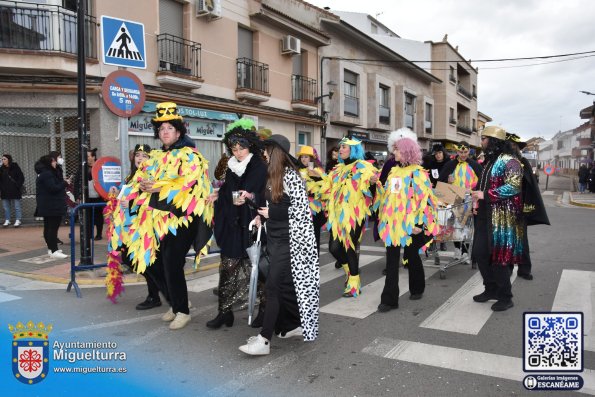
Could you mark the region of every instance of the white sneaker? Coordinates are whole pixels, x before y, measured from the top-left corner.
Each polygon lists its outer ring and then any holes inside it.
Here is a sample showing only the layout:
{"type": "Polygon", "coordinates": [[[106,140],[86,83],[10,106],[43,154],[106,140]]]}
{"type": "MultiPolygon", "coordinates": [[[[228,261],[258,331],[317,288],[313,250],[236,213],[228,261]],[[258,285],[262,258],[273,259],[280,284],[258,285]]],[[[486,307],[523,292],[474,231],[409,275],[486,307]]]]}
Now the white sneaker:
{"type": "Polygon", "coordinates": [[[303,336],[303,331],[302,327],[298,327],[290,331],[284,332],[277,334],[278,337],[282,339],[288,338],[296,336],[296,337],[300,337],[303,336]]]}
{"type": "Polygon", "coordinates": [[[176,316],[173,312],[173,310],[171,306],[166,313],[161,317],[162,321],[169,322],[173,321],[176,317],[176,316]]]}
{"type": "Polygon", "coordinates": [[[454,259],[458,259],[461,258],[461,249],[459,248],[455,248],[454,251],[454,259]]]}
{"type": "Polygon", "coordinates": [[[57,250],[57,251],[50,253],[50,257],[54,259],[64,259],[68,257],[68,255],[64,254],[62,250],[57,250]]]}
{"type": "Polygon", "coordinates": [[[8,220],[5,220],[4,225],[3,223],[3,227],[6,227],[10,225],[12,223],[8,220]]]}
{"type": "Polygon", "coordinates": [[[20,220],[16,220],[14,224],[14,226],[15,228],[20,226],[21,225],[21,221],[20,220]]]}
{"type": "Polygon", "coordinates": [[[180,313],[176,313],[174,320],[170,323],[169,327],[171,330],[175,330],[180,329],[184,327],[190,322],[191,318],[190,314],[186,314],[179,312],[180,313]]]}
{"type": "Polygon", "coordinates": [[[259,334],[258,336],[252,337],[248,339],[248,343],[239,347],[239,350],[247,354],[252,355],[266,355],[270,354],[270,342],[259,334]]]}
{"type": "Polygon", "coordinates": [[[47,252],[50,257],[52,253],[52,252],[49,248],[47,252]]]}

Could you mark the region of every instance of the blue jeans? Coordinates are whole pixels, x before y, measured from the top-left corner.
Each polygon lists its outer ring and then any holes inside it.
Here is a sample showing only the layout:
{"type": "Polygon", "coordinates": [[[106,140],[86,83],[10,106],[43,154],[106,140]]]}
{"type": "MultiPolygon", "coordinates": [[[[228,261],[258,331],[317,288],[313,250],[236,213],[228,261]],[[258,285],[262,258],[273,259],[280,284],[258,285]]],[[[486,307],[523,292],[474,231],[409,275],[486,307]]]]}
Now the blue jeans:
{"type": "Polygon", "coordinates": [[[15,220],[21,220],[22,218],[21,205],[21,200],[19,199],[3,199],[2,201],[4,209],[5,216],[5,220],[10,220],[11,218],[11,203],[14,208],[15,212],[15,220]]]}
{"type": "Polygon", "coordinates": [[[580,193],[584,193],[586,189],[586,185],[588,184],[584,183],[580,183],[579,181],[579,191],[580,193]]]}

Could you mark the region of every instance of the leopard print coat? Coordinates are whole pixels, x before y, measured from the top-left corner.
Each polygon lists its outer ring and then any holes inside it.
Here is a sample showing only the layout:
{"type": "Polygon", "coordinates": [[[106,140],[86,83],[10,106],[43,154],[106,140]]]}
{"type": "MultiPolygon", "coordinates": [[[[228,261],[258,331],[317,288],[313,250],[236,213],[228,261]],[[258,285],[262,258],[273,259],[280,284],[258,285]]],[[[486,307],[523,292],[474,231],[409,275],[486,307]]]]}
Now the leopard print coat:
{"type": "Polygon", "coordinates": [[[291,271],[296,292],[303,333],[304,341],[313,341],[318,337],[319,314],[319,300],[320,278],[319,260],[314,232],[312,217],[310,210],[308,197],[304,181],[295,169],[287,169],[283,179],[284,190],[290,199],[290,205],[288,210],[289,218],[290,250],[291,271]]]}

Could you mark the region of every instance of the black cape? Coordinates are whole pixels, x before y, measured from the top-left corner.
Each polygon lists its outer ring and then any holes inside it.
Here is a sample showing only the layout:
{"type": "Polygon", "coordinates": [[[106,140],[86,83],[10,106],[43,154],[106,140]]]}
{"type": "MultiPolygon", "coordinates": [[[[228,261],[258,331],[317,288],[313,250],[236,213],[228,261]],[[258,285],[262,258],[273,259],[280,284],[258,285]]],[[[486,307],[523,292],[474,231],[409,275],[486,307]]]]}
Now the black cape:
{"type": "Polygon", "coordinates": [[[523,210],[526,222],[528,226],[542,224],[550,225],[550,223],[544,204],[536,177],[533,173],[532,166],[526,158],[522,157],[520,159],[523,166],[522,196],[524,205],[523,210]]]}

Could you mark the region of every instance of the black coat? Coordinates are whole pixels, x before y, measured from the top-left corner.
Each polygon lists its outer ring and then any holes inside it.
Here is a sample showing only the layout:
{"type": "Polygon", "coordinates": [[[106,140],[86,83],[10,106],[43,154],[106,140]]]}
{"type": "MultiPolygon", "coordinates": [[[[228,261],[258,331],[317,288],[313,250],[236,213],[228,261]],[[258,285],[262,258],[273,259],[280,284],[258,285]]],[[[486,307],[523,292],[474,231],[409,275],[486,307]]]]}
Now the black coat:
{"type": "MultiPolygon", "coordinates": [[[[446,158],[445,156],[441,162],[437,161],[434,155],[429,155],[431,156],[426,157],[423,162],[421,166],[428,171],[430,180],[434,188],[439,178],[442,170],[447,162],[446,158]],[[437,172],[437,176],[435,178],[434,173],[437,172]]],[[[479,174],[476,176],[479,178],[479,174]]],[[[456,168],[456,163],[455,166],[456,168]]]]}
{"type": "Polygon", "coordinates": [[[578,179],[579,183],[587,183],[589,182],[590,170],[586,167],[580,167],[578,173],[578,179]]]}
{"type": "Polygon", "coordinates": [[[546,211],[537,180],[533,172],[532,167],[528,160],[522,156],[520,160],[523,166],[522,196],[523,200],[523,211],[527,225],[532,225],[543,224],[550,225],[549,219],[546,211]]]}
{"type": "Polygon", "coordinates": [[[0,168],[0,195],[1,199],[22,199],[22,195],[21,190],[24,183],[24,176],[20,168],[16,162],[12,162],[9,168],[2,166],[0,168]]]}
{"type": "Polygon", "coordinates": [[[37,206],[36,215],[42,216],[63,216],[66,212],[66,208],[65,191],[67,184],[60,176],[58,172],[55,168],[44,167],[38,176],[36,182],[36,198],[37,206]]]}
{"type": "Polygon", "coordinates": [[[215,203],[214,226],[214,232],[217,244],[221,249],[221,254],[230,258],[242,258],[246,256],[246,248],[250,246],[248,226],[257,214],[256,210],[250,208],[248,204],[238,206],[232,205],[232,192],[242,190],[255,194],[255,204],[259,207],[264,207],[266,202],[264,196],[267,177],[267,166],[258,154],[254,154],[241,178],[230,169],[226,170],[225,181],[219,191],[218,198],[215,203]]]}

